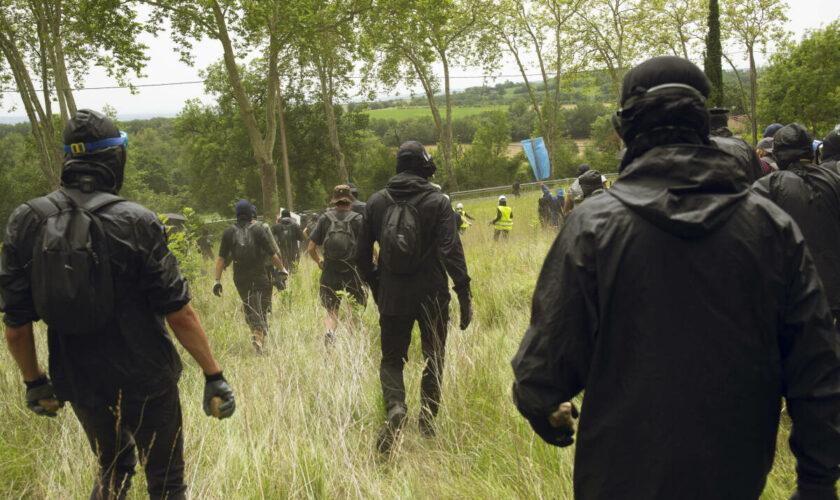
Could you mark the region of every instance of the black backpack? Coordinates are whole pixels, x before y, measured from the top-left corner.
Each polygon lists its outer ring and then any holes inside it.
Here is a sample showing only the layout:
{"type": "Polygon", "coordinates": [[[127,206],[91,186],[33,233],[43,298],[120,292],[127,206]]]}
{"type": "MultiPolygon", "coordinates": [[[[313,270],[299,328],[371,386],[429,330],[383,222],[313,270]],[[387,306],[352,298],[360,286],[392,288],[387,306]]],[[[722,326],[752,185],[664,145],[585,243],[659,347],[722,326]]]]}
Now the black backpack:
{"type": "Polygon", "coordinates": [[[107,239],[102,223],[96,212],[105,207],[125,200],[117,196],[98,191],[83,202],[78,202],[71,193],[62,190],[67,202],[60,204],[48,197],[42,197],[31,200],[26,204],[42,218],[34,241],[31,268],[32,297],[37,314],[54,332],[64,335],[79,335],[96,333],[106,327],[114,316],[115,308],[113,275],[107,239]]]}
{"type": "Polygon", "coordinates": [[[232,250],[233,262],[247,265],[251,265],[261,261],[261,256],[254,237],[251,232],[252,228],[258,227],[250,223],[244,227],[237,224],[234,225],[235,230],[234,235],[234,245],[232,250]]]}
{"type": "Polygon", "coordinates": [[[351,224],[352,221],[361,216],[357,213],[352,211],[346,211],[346,217],[342,220],[338,219],[334,211],[329,211],[324,215],[330,220],[330,225],[325,236],[323,245],[324,249],[324,255],[327,260],[351,262],[355,258],[357,238],[351,224]]]}
{"type": "Polygon", "coordinates": [[[422,248],[421,221],[416,207],[431,191],[425,191],[405,200],[395,201],[386,188],[382,192],[390,204],[385,213],[379,238],[380,250],[379,262],[390,273],[400,275],[408,275],[416,273],[423,259],[424,255],[422,248]]]}

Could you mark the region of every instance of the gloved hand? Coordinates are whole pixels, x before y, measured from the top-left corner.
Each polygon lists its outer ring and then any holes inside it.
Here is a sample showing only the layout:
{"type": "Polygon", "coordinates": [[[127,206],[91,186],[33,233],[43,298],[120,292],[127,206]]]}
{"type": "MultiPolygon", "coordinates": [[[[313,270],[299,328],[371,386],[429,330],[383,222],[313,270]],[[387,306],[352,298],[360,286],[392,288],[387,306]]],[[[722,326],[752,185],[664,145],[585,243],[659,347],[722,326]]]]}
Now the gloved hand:
{"type": "Polygon", "coordinates": [[[233,391],[224,378],[222,371],[213,375],[205,375],[205,385],[203,401],[203,407],[204,411],[207,416],[214,416],[220,419],[229,418],[234,413],[235,407],[235,400],[233,391]],[[215,397],[219,399],[214,401],[215,397]]]}
{"type": "Polygon", "coordinates": [[[217,279],[215,282],[213,289],[213,294],[220,298],[223,290],[221,282],[217,279]]]}
{"type": "Polygon", "coordinates": [[[471,322],[473,314],[471,303],[471,296],[469,291],[459,293],[458,298],[460,309],[460,322],[459,326],[462,331],[466,329],[471,322]]]}
{"type": "Polygon", "coordinates": [[[827,485],[805,484],[799,484],[795,493],[791,496],[791,500],[837,500],[838,498],[834,484],[827,485]]]}
{"type": "Polygon", "coordinates": [[[27,407],[38,415],[42,416],[55,417],[58,409],[63,407],[64,403],[57,400],[54,387],[46,375],[42,375],[39,379],[33,382],[25,382],[27,389],[25,398],[27,407]]]}
{"type": "Polygon", "coordinates": [[[287,272],[282,272],[276,269],[272,269],[273,278],[273,282],[274,286],[278,291],[282,291],[286,289],[286,281],[288,274],[287,272]]]}

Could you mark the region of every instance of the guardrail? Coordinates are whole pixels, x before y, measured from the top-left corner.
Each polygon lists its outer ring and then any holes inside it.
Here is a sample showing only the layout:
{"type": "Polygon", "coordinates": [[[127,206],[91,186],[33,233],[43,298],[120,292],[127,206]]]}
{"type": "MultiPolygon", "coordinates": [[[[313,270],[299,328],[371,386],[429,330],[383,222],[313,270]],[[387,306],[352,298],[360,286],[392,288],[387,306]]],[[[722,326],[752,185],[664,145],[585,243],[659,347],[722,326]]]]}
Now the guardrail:
{"type": "MultiPolygon", "coordinates": [[[[512,185],[507,185],[488,188],[483,188],[471,190],[467,190],[449,193],[450,199],[473,199],[489,197],[512,192],[512,185]]],[[[560,185],[571,185],[577,178],[573,176],[572,178],[556,179],[543,181],[544,184],[550,187],[560,185]]],[[[540,189],[540,182],[531,182],[520,184],[520,191],[536,190],[540,189]]],[[[618,175],[617,173],[603,174],[609,180],[614,180],[618,175]]]]}

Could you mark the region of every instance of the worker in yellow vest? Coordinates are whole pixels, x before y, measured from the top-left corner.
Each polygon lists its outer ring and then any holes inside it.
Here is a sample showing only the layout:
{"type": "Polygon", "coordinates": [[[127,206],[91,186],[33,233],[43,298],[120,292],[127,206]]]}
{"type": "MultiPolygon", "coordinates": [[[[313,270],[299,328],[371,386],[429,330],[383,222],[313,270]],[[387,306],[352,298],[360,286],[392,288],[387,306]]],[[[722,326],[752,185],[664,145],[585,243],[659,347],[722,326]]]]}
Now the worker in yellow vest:
{"type": "Polygon", "coordinates": [[[498,198],[497,216],[491,223],[494,227],[494,241],[498,241],[500,235],[503,235],[506,241],[513,226],[513,215],[512,208],[507,206],[506,197],[503,195],[498,198]]]}
{"type": "Polygon", "coordinates": [[[475,219],[466,212],[462,203],[459,202],[456,207],[456,212],[458,215],[458,229],[461,234],[465,232],[468,227],[472,225],[470,221],[475,219]]]}

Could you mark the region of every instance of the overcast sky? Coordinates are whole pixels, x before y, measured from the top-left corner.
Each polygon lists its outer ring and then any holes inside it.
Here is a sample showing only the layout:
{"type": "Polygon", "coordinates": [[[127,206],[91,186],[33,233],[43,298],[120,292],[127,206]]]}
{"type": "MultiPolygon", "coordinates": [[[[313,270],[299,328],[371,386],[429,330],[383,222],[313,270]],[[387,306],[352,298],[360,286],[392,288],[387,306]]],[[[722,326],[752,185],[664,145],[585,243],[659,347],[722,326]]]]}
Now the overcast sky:
{"type": "MultiPolygon", "coordinates": [[[[211,98],[203,94],[203,84],[143,88],[138,89],[138,93],[133,95],[126,89],[112,90],[80,90],[75,92],[77,106],[99,109],[106,103],[116,108],[120,116],[154,115],[161,116],[173,116],[180,110],[187,99],[198,98],[205,102],[212,102],[211,98]]],[[[195,44],[195,65],[190,67],[180,61],[167,35],[156,38],[146,35],[143,40],[149,47],[150,60],[145,70],[146,78],[132,80],[136,84],[153,84],[199,80],[199,70],[222,58],[219,42],[206,40],[195,44]]],[[[808,29],[818,28],[840,17],[840,0],[788,0],[790,21],[788,27],[798,39],[808,29]]],[[[5,93],[0,104],[0,122],[10,118],[25,115],[16,94],[5,93]],[[9,112],[12,105],[18,108],[9,112]]],[[[453,71],[453,75],[470,77],[453,79],[453,88],[463,88],[480,85],[484,82],[484,78],[471,76],[482,73],[479,69],[460,68],[453,71]]],[[[117,83],[95,67],[86,80],[85,87],[113,86],[117,83]]],[[[508,62],[498,73],[504,77],[489,80],[489,84],[520,79],[507,77],[518,73],[515,66],[508,62]]],[[[409,93],[412,89],[403,88],[378,97],[385,98],[393,95],[409,93]]],[[[764,57],[759,57],[759,63],[763,62],[764,57]]]]}

